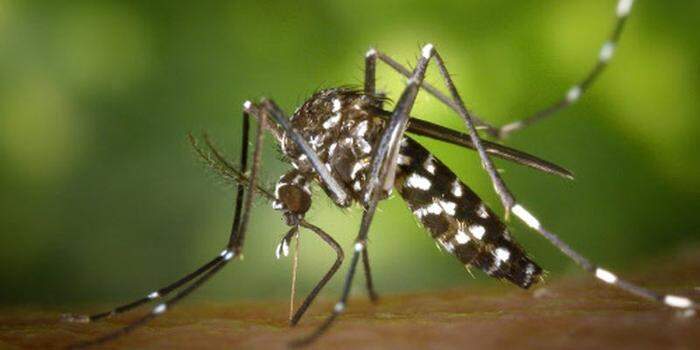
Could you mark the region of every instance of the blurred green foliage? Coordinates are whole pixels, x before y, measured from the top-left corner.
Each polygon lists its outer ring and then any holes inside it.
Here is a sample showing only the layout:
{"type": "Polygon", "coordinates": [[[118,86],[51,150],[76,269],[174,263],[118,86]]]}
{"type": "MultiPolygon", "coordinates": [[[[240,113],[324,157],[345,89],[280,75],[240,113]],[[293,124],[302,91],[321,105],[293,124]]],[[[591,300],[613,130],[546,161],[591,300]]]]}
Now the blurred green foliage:
{"type": "MultiPolygon", "coordinates": [[[[519,118],[557,99],[591,67],[613,22],[615,1],[269,1],[193,2],[176,7],[165,1],[76,1],[70,3],[2,0],[0,8],[0,303],[60,303],[117,301],[139,296],[189,271],[219,252],[227,237],[232,211],[232,189],[200,167],[184,139],[187,132],[208,129],[233,158],[237,160],[241,102],[268,95],[290,112],[317,88],[362,83],[363,53],[372,44],[405,63],[415,62],[421,44],[432,41],[444,56],[470,109],[498,124],[519,118]]],[[[638,1],[610,68],[579,103],[552,119],[510,138],[507,143],[565,166],[577,174],[576,181],[567,181],[497,161],[517,197],[551,228],[583,253],[605,265],[626,270],[699,241],[700,145],[699,64],[700,60],[699,3],[638,1]]],[[[400,199],[394,198],[382,204],[372,229],[370,250],[379,291],[385,292],[497,283],[478,273],[474,280],[454,258],[439,252],[400,199]]],[[[288,295],[290,260],[274,260],[274,248],[285,229],[278,213],[257,201],[243,261],[232,264],[195,297],[237,299],[288,295]]],[[[422,140],[495,208],[499,204],[473,152],[422,140]]],[[[358,208],[341,212],[319,194],[309,219],[333,234],[346,247],[350,247],[361,214],[358,208]]],[[[306,291],[331,264],[334,254],[311,234],[302,235],[299,288],[306,291]]],[[[513,232],[539,262],[556,276],[578,270],[540,238],[516,223],[513,232]]],[[[463,128],[455,115],[426,95],[420,95],[415,114],[451,127],[463,128]]],[[[263,181],[269,185],[286,169],[268,136],[263,181]]],[[[396,98],[403,80],[381,67],[377,86],[396,98]]],[[[336,276],[328,291],[337,291],[342,278],[336,276]]],[[[441,83],[433,69],[429,81],[441,83]]]]}

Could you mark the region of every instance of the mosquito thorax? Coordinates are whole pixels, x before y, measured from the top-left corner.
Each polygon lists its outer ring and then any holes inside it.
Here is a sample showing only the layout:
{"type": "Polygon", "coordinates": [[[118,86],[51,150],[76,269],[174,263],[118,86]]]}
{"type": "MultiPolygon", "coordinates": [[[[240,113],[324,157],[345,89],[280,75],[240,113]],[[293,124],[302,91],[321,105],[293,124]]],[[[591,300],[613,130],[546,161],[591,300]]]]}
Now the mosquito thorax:
{"type": "MultiPolygon", "coordinates": [[[[360,201],[360,196],[363,192],[375,143],[380,137],[385,121],[374,112],[382,106],[382,98],[365,94],[359,91],[347,88],[334,88],[318,91],[301,105],[290,119],[291,126],[303,136],[330,172],[354,199],[360,201]]],[[[316,179],[316,175],[308,159],[285,133],[279,140],[283,154],[288,158],[295,169],[316,179]]],[[[346,202],[343,206],[351,204],[346,202]]]]}

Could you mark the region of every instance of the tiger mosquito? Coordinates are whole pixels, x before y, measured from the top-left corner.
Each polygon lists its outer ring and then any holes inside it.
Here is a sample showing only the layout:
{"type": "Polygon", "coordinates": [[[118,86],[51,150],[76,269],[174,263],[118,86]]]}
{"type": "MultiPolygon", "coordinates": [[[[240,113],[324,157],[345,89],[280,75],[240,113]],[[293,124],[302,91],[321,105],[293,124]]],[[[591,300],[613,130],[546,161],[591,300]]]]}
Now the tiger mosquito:
{"type": "Polygon", "coordinates": [[[204,134],[204,149],[191,134],[188,139],[203,162],[237,186],[232,227],[228,244],[219,255],[184,277],[141,298],[108,311],[91,315],[64,315],[67,321],[89,323],[126,312],[179,291],[171,298],[158,304],[147,314],[114,332],[73,346],[79,348],[106,342],[136,329],[170,309],[208,280],[229,262],[241,256],[253,198],[257,194],[271,202],[274,209],[281,211],[285,222],[290,228],[276,249],[276,256],[288,255],[290,241],[304,228],[314,233],[335,251],[337,260],[312,290],[290,320],[292,326],[296,325],[319,293],[340,267],[344,259],[343,249],[329,234],[304,219],[312,204],[310,186],[315,183],[342,209],[357,203],[363,208],[363,215],[340,298],[325,321],[307,336],[292,342],[290,346],[303,346],[311,343],[324,334],[345,310],[358,263],[361,258],[370,299],[377,300],[372,280],[367,245],[370,226],[379,202],[396,190],[441,248],[455,256],[462,264],[479,268],[488,275],[514,284],[525,289],[542,280],[543,271],[514,240],[503,221],[450,169],[407,133],[423,136],[476,150],[504,209],[506,220],[511,214],[542,236],[583,269],[602,281],[634,295],[694,314],[699,307],[697,303],[684,296],[657,293],[622,279],[612,272],[589,261],[550,231],[514,197],[492,163],[492,155],[547,173],[570,179],[574,176],[564,168],[521,151],[481,139],[477,130],[482,129],[491,137],[500,139],[533,124],[578,101],[605,68],[612,57],[634,0],[618,0],[614,29],[600,50],[597,63],[579,83],[571,87],[559,101],[524,119],[497,128],[469,112],[455,86],[441,55],[432,44],[424,45],[414,70],[410,70],[379,50],[372,48],[365,55],[364,89],[334,88],[319,91],[303,103],[289,119],[273,100],[262,98],[258,104],[247,100],[243,105],[242,148],[239,167],[233,166],[204,134]],[[411,116],[412,107],[421,88],[456,112],[467,127],[466,134],[411,116]],[[284,156],[294,168],[279,178],[273,192],[257,184],[262,154],[262,142],[265,131],[270,132],[277,141],[284,156]],[[375,73],[378,60],[409,79],[392,111],[383,109],[386,99],[375,91],[375,73]],[[450,96],[424,81],[426,70],[432,60],[437,66],[450,96]],[[251,115],[257,123],[251,166],[248,170],[248,143],[251,115]]]}

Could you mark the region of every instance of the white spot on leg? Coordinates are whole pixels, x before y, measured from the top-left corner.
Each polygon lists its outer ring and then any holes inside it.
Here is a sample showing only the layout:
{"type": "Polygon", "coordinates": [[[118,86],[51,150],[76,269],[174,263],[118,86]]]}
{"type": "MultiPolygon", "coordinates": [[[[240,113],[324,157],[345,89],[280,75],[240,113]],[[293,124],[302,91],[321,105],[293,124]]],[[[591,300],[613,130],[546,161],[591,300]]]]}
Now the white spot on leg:
{"type": "Polygon", "coordinates": [[[457,179],[452,183],[452,187],[451,192],[454,196],[458,198],[462,196],[463,194],[462,186],[459,180],[457,179]]]}
{"type": "Polygon", "coordinates": [[[355,252],[360,252],[364,250],[364,243],[362,242],[356,242],[354,246],[355,252]]]}
{"type": "Polygon", "coordinates": [[[597,268],[595,272],[595,276],[599,279],[606,283],[611,284],[613,284],[617,282],[617,276],[612,273],[611,272],[601,268],[597,268]]]}
{"type": "Polygon", "coordinates": [[[529,226],[537,230],[541,228],[540,222],[530,213],[523,207],[519,204],[512,207],[512,212],[522,220],[529,226]]]}
{"type": "Polygon", "coordinates": [[[167,305],[164,303],[158,305],[152,310],[152,314],[157,315],[164,313],[167,309],[167,305]]]}
{"type": "Polygon", "coordinates": [[[422,54],[423,58],[428,59],[432,56],[434,48],[434,46],[433,45],[429,43],[422,48],[422,54]]]}
{"type": "Polygon", "coordinates": [[[615,48],[615,44],[611,42],[606,42],[601,48],[599,55],[599,60],[604,63],[609,61],[612,57],[614,53],[615,48]]]}
{"type": "Polygon", "coordinates": [[[626,16],[630,14],[631,8],[633,4],[633,0],[620,0],[617,7],[616,12],[617,16],[621,18],[626,16]]]}
{"type": "Polygon", "coordinates": [[[692,306],[693,302],[689,299],[684,297],[672,295],[666,295],[664,298],[664,303],[669,306],[677,308],[688,308],[692,306]]]}
{"type": "Polygon", "coordinates": [[[339,302],[335,304],[334,308],[334,312],[337,313],[342,313],[345,309],[345,304],[343,302],[339,302]]]}
{"type": "Polygon", "coordinates": [[[432,184],[431,183],[429,179],[420,175],[414,173],[410,175],[406,181],[406,185],[409,187],[420,189],[425,191],[430,189],[432,184]]]}
{"type": "Polygon", "coordinates": [[[147,298],[150,300],[152,300],[160,297],[160,294],[156,291],[153,292],[149,294],[148,294],[147,298]]]}
{"type": "Polygon", "coordinates": [[[566,95],[566,102],[570,103],[574,103],[575,102],[580,98],[582,91],[580,87],[578,86],[572,86],[574,87],[570,88],[566,95]]]}
{"type": "Polygon", "coordinates": [[[244,109],[246,110],[250,110],[252,106],[252,105],[251,101],[245,101],[243,104],[244,109]]]}
{"type": "Polygon", "coordinates": [[[226,249],[222,251],[219,256],[222,257],[226,256],[229,252],[229,251],[230,250],[226,249]]]}
{"type": "Polygon", "coordinates": [[[226,262],[227,261],[233,258],[234,254],[232,251],[229,251],[225,256],[224,254],[223,258],[226,262]]]}
{"type": "Polygon", "coordinates": [[[377,53],[376,49],[372,48],[370,48],[366,53],[365,57],[372,57],[377,55],[377,53]]]}

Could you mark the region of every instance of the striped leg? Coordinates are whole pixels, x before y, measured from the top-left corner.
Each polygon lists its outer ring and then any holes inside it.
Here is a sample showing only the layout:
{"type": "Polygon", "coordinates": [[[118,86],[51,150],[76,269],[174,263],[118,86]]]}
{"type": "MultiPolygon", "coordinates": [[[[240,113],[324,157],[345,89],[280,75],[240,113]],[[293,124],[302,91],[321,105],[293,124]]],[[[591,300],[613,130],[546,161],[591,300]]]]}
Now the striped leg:
{"type": "MultiPolygon", "coordinates": [[[[127,312],[147,303],[164,297],[213,268],[220,261],[221,255],[202,265],[197,269],[174,282],[164,287],[158,289],[150,293],[144,297],[122,305],[112,310],[98,313],[91,315],[72,315],[70,314],[62,315],[63,321],[82,323],[94,322],[103,319],[127,312]]],[[[250,117],[248,111],[244,110],[243,115],[242,143],[240,166],[244,171],[247,167],[248,145],[248,138],[250,126],[250,117]]],[[[237,186],[236,202],[233,222],[230,235],[231,240],[238,225],[240,220],[242,203],[244,191],[244,186],[241,184],[237,186]]]]}
{"type": "MultiPolygon", "coordinates": [[[[257,187],[256,182],[261,160],[263,135],[266,119],[258,116],[258,128],[256,133],[253,163],[248,184],[248,192],[244,200],[237,197],[233,229],[229,241],[226,247],[217,257],[212,260],[212,267],[205,272],[193,282],[170,299],[155,306],[151,312],[120,329],[92,340],[76,344],[70,348],[83,348],[100,344],[117,338],[139,328],[151,320],[162,314],[202,285],[225,266],[231,259],[240,255],[243,246],[244,236],[250,216],[250,210],[252,206],[253,194],[257,187]]],[[[247,107],[245,112],[255,114],[257,112],[247,107]]],[[[247,157],[242,157],[246,162],[242,168],[247,168],[247,157]]],[[[238,194],[244,194],[243,190],[239,190],[238,194]]],[[[241,182],[239,186],[244,186],[241,182]]]]}
{"type": "Polygon", "coordinates": [[[334,322],[345,310],[354,277],[361,253],[365,250],[369,229],[376,211],[379,200],[385,197],[394,184],[397,162],[401,139],[407,127],[410,112],[412,108],[420,86],[424,78],[427,65],[433,56],[432,45],[428,50],[424,49],[421,57],[412,75],[406,88],[403,92],[397,103],[392,116],[375,150],[370,169],[370,176],[363,196],[366,208],[363,214],[358,235],[355,241],[353,253],[341,296],[335,305],[329,317],[313,332],[309,335],[291,343],[292,347],[299,347],[311,344],[328,330],[334,322]]]}
{"type": "Polygon", "coordinates": [[[673,308],[677,308],[685,310],[689,310],[692,315],[696,310],[700,308],[698,304],[687,297],[667,294],[661,294],[634,284],[620,278],[611,271],[604,269],[593,263],[579,253],[574,250],[566,243],[553,233],[545,229],[541,224],[539,220],[528,211],[521,204],[516,204],[512,211],[514,215],[549,241],[564,254],[586,271],[592,274],[598,279],[606,283],[614,286],[634,295],[653,301],[659,302],[673,308]]]}
{"type": "MultiPolygon", "coordinates": [[[[337,271],[342,263],[344,256],[342,249],[336,241],[327,233],[320,228],[308,222],[302,218],[298,218],[298,226],[311,230],[332,248],[336,251],[336,260],[329,270],[308,295],[300,307],[291,318],[290,323],[293,326],[297,324],[317,295],[337,271]]],[[[217,149],[205,134],[204,138],[209,149],[213,157],[211,157],[203,151],[193,141],[193,146],[207,165],[222,176],[236,183],[249,184],[249,178],[231,165],[217,149]]],[[[286,256],[289,251],[289,242],[298,228],[293,227],[283,238],[276,250],[276,256],[286,256]]],[[[279,197],[256,185],[256,189],[259,194],[270,202],[275,203],[279,197]]]]}
{"type": "Polygon", "coordinates": [[[616,20],[613,29],[608,38],[601,47],[596,64],[579,83],[571,87],[563,97],[553,104],[521,120],[514,121],[502,126],[496,132],[488,131],[493,136],[502,139],[513,133],[548,117],[561,110],[573,104],[580,99],[582,95],[586,92],[604,70],[613,56],[616,47],[618,43],[633,4],[633,0],[619,0],[616,9],[616,20]]]}
{"type": "MultiPolygon", "coordinates": [[[[616,18],[613,30],[601,48],[595,65],[578,84],[571,87],[562,98],[553,104],[525,118],[498,127],[488,123],[476,116],[472,116],[473,121],[480,129],[484,129],[490,136],[500,139],[504,138],[515,132],[546,118],[578,101],[606,68],[613,55],[632,7],[634,0],[618,0],[615,13],[616,18]]],[[[411,72],[401,64],[387,55],[375,49],[370,49],[366,55],[376,57],[396,71],[406,77],[411,77],[411,72]]],[[[459,106],[433,86],[424,82],[421,87],[449,107],[459,113],[459,106]]]]}

